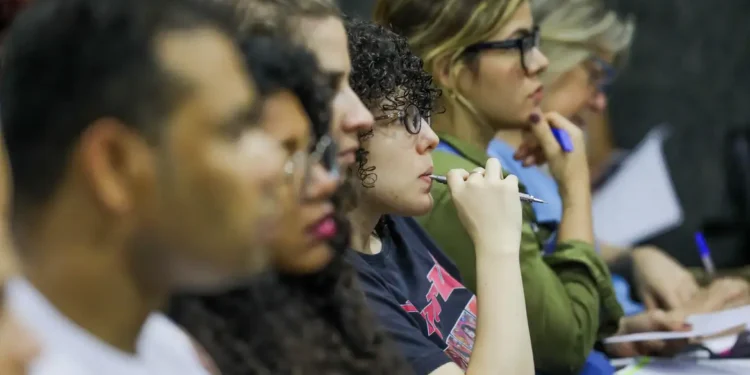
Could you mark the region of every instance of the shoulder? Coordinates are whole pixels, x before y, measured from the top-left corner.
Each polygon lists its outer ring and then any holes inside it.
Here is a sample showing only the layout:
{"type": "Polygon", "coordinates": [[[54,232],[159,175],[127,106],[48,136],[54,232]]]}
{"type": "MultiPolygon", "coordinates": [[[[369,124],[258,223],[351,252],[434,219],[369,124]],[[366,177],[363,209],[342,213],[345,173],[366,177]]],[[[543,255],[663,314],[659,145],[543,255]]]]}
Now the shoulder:
{"type": "Polygon", "coordinates": [[[203,348],[182,328],[173,322],[166,315],[155,313],[149,317],[139,344],[139,352],[143,353],[149,362],[178,364],[183,369],[185,374],[200,370],[216,373],[213,362],[203,348]]]}
{"type": "Polygon", "coordinates": [[[27,375],[96,375],[91,373],[86,368],[80,365],[80,363],[70,356],[65,355],[52,351],[45,351],[40,355],[29,365],[27,375]]]}

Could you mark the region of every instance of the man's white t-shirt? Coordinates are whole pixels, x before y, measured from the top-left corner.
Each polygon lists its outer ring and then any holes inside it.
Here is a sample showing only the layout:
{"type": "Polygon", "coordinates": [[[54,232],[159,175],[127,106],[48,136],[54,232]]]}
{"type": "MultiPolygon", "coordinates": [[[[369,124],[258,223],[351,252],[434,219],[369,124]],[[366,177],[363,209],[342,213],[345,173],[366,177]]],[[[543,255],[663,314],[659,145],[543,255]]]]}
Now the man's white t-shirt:
{"type": "Polygon", "coordinates": [[[30,331],[41,346],[41,354],[30,367],[30,375],[211,375],[201,362],[198,352],[192,341],[181,329],[162,314],[152,313],[144,325],[138,339],[136,354],[125,353],[103,342],[61,314],[46,298],[27,281],[23,279],[12,279],[6,285],[6,302],[10,312],[14,314],[21,324],[30,331]]]}

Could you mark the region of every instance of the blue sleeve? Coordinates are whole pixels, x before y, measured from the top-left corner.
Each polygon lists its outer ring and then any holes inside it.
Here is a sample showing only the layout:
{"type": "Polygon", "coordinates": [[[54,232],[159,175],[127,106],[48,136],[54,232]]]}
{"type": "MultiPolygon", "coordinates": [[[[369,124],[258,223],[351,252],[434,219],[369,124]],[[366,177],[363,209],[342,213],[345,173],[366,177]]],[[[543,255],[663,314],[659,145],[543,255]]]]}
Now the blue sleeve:
{"type": "Polygon", "coordinates": [[[427,375],[443,365],[453,361],[437,345],[425,336],[417,322],[402,307],[395,297],[389,292],[385,283],[375,272],[362,271],[361,267],[356,267],[358,272],[361,285],[365,293],[368,304],[384,329],[396,342],[400,351],[411,365],[416,375],[427,375]]]}

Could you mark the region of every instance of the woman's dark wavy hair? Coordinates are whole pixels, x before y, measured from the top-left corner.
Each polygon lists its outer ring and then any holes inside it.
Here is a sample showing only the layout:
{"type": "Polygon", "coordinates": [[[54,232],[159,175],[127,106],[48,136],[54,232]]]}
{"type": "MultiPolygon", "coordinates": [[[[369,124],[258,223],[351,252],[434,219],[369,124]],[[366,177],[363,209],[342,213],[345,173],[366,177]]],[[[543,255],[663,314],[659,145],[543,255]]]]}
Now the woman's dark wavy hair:
{"type": "MultiPolygon", "coordinates": [[[[379,25],[370,22],[354,19],[347,19],[346,27],[348,36],[350,55],[352,59],[352,72],[350,78],[350,84],[354,91],[371,110],[378,105],[384,112],[401,109],[409,105],[416,106],[423,117],[429,119],[435,109],[435,103],[441,92],[433,83],[431,75],[424,71],[422,60],[411,51],[407,39],[379,25]],[[388,100],[390,104],[382,104],[384,100],[388,100]]],[[[367,151],[361,148],[357,152],[358,175],[364,187],[372,187],[377,179],[375,172],[376,167],[367,165],[367,151]]],[[[360,135],[360,139],[364,140],[373,135],[371,131],[360,135]]]]}
{"type": "MultiPolygon", "coordinates": [[[[343,215],[338,215],[339,235],[330,242],[335,252],[332,262],[319,272],[308,275],[267,274],[254,281],[252,285],[214,296],[179,296],[174,298],[170,310],[170,316],[189,331],[215,360],[223,375],[278,374],[403,374],[412,372],[384,332],[376,328],[353,270],[343,258],[348,246],[349,226],[343,215]]],[[[267,96],[285,88],[294,91],[310,114],[315,135],[320,136],[328,131],[332,91],[323,83],[316,83],[315,77],[320,76],[314,56],[279,39],[255,38],[246,42],[244,51],[259,90],[267,96]]],[[[341,200],[336,196],[333,203],[340,207],[341,200]]]]}

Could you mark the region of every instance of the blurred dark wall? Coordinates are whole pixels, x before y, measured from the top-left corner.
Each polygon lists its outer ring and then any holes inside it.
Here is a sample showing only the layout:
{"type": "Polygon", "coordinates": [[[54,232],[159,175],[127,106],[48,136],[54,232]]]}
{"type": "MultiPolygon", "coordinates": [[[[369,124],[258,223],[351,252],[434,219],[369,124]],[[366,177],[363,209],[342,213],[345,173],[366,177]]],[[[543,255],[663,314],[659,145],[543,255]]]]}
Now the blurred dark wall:
{"type": "MultiPolygon", "coordinates": [[[[731,210],[727,197],[723,159],[724,143],[727,130],[736,127],[750,127],[750,25],[750,0],[695,1],[673,0],[610,0],[615,9],[636,15],[638,29],[629,65],[614,85],[610,103],[615,141],[620,147],[631,148],[656,124],[667,122],[673,126],[673,137],[665,144],[665,153],[677,191],[686,213],[686,220],[683,227],[653,240],[689,265],[700,265],[692,235],[708,220],[727,216],[731,210]]],[[[750,249],[740,249],[739,235],[716,235],[709,238],[717,263],[727,266],[740,262],[749,263],[750,249]]]]}
{"type": "MultiPolygon", "coordinates": [[[[666,249],[687,265],[700,266],[692,235],[708,220],[726,217],[732,209],[727,197],[722,159],[726,130],[736,127],[750,127],[750,21],[750,0],[606,0],[618,11],[635,15],[638,28],[629,65],[621,75],[613,88],[610,103],[615,142],[620,147],[632,149],[653,125],[665,122],[672,124],[673,135],[664,147],[667,159],[687,219],[681,228],[656,238],[652,242],[666,249]]],[[[739,235],[708,236],[717,262],[721,267],[750,262],[750,249],[740,249],[739,235]]],[[[343,10],[351,15],[369,19],[374,0],[340,0],[343,10]]]]}

